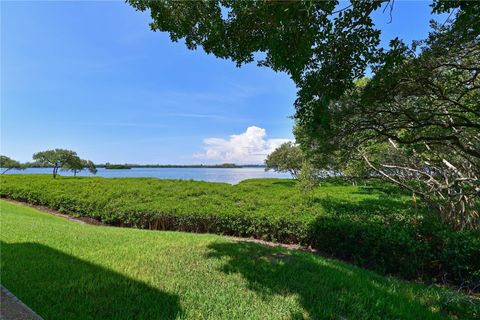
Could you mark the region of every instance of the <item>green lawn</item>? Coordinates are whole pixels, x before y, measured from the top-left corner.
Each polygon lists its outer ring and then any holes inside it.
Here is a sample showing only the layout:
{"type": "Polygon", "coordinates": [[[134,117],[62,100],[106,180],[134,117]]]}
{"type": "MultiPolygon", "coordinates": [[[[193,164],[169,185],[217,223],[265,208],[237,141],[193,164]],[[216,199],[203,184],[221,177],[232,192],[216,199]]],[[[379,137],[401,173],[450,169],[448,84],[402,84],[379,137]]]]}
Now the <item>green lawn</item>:
{"type": "Polygon", "coordinates": [[[475,308],[460,297],[447,290],[404,282],[311,254],[279,248],[273,248],[245,242],[239,242],[220,236],[84,225],[1,200],[1,283],[46,319],[303,319],[440,319],[447,315],[464,312],[474,319],[475,308]]]}

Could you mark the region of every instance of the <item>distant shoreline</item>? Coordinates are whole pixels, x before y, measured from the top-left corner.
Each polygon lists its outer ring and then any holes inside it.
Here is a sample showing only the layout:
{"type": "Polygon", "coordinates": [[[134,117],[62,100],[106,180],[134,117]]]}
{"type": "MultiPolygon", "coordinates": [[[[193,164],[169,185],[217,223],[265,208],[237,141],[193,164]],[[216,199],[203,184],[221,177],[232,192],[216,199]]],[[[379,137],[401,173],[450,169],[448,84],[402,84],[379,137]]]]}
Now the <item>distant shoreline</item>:
{"type": "MultiPolygon", "coordinates": [[[[95,166],[98,168],[105,168],[110,170],[115,169],[119,169],[144,168],[265,168],[265,165],[242,165],[230,164],[208,165],[150,165],[127,164],[96,164],[95,166]]],[[[27,168],[52,168],[48,166],[29,165],[29,167],[27,164],[27,168]]]]}
{"type": "Polygon", "coordinates": [[[121,169],[132,168],[264,168],[266,165],[236,165],[232,164],[226,165],[133,165],[127,164],[125,165],[108,165],[110,166],[102,165],[97,165],[96,168],[107,168],[116,169],[117,167],[121,169]]]}

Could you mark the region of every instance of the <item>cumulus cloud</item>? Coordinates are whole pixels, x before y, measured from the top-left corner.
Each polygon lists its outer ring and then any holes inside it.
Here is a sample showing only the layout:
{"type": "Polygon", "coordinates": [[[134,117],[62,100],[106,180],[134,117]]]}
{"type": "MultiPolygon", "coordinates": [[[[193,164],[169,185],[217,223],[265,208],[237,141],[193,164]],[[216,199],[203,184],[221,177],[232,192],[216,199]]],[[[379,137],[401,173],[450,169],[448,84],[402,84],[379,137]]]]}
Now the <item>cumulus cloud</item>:
{"type": "Polygon", "coordinates": [[[230,163],[245,164],[259,164],[263,163],[267,155],[273,151],[283,143],[292,140],[286,139],[266,139],[267,134],[265,129],[254,126],[250,126],[242,134],[231,135],[229,139],[215,138],[208,138],[203,141],[206,152],[194,155],[195,158],[199,159],[230,163]]]}

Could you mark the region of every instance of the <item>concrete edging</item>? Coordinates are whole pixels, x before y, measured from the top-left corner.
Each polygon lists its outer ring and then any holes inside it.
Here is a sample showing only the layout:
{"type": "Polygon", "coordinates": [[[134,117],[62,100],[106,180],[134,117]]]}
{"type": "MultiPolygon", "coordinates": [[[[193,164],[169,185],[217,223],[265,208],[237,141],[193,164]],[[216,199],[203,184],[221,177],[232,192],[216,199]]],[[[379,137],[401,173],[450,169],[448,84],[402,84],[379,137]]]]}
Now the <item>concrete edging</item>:
{"type": "Polygon", "coordinates": [[[12,293],[2,285],[0,285],[0,320],[44,320],[42,318],[26,305],[12,293]]]}

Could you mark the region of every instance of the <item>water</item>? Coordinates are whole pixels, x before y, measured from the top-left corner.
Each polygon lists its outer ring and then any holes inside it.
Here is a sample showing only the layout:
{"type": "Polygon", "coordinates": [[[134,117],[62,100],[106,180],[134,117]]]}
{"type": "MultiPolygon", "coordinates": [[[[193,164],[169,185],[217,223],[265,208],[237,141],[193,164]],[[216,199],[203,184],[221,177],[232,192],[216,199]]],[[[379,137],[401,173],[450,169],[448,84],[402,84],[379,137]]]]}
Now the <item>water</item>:
{"type": "MultiPolygon", "coordinates": [[[[97,176],[108,178],[129,177],[149,177],[163,179],[172,179],[193,180],[213,182],[223,182],[231,184],[236,184],[245,179],[258,178],[291,178],[291,175],[287,173],[279,173],[271,171],[265,172],[264,168],[143,168],[121,169],[112,169],[98,168],[97,176]]],[[[28,168],[24,170],[10,170],[5,174],[52,174],[52,168],[28,168]]],[[[94,176],[86,170],[77,173],[77,176],[94,176]]],[[[74,174],[69,171],[59,171],[60,175],[65,176],[71,176],[74,174]]]]}

